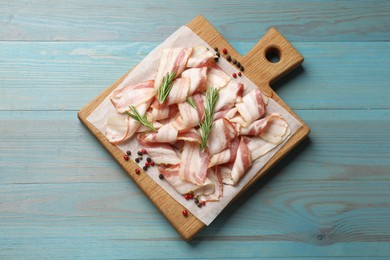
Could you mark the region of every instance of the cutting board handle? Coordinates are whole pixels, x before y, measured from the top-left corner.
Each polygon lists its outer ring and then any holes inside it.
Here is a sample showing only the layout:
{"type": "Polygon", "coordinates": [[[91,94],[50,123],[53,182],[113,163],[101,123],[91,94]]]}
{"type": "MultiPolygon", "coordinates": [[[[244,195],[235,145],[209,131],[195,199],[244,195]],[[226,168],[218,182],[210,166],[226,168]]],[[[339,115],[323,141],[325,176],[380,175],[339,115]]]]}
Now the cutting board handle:
{"type": "Polygon", "coordinates": [[[275,28],[271,28],[257,44],[245,55],[243,60],[248,68],[252,68],[252,71],[249,70],[245,73],[251,74],[256,72],[258,78],[258,74],[260,73],[261,82],[257,82],[259,86],[270,85],[273,81],[277,80],[298,66],[303,62],[304,58],[275,28]]]}

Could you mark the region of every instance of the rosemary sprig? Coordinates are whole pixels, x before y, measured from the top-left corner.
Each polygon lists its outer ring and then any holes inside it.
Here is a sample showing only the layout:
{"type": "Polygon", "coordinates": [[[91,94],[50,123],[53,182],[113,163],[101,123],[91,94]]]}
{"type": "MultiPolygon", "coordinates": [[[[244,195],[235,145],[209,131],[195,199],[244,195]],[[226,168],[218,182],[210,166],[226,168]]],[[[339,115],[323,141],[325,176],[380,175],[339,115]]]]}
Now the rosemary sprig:
{"type": "Polygon", "coordinates": [[[187,103],[191,105],[194,109],[197,109],[195,105],[194,101],[192,97],[188,97],[186,101],[187,103]]]}
{"type": "Polygon", "coordinates": [[[163,77],[162,82],[158,90],[158,102],[161,104],[165,101],[169,94],[171,90],[173,83],[174,77],[175,79],[176,73],[174,72],[170,72],[172,73],[168,73],[163,77]]]}
{"type": "Polygon", "coordinates": [[[152,123],[148,121],[146,115],[142,116],[134,106],[129,106],[130,110],[131,111],[126,111],[125,113],[142,124],[148,128],[153,131],[157,131],[156,130],[152,123]]]}
{"type": "Polygon", "coordinates": [[[213,117],[215,106],[219,96],[219,92],[215,87],[211,86],[207,89],[206,96],[205,106],[204,113],[204,118],[201,124],[200,125],[201,145],[201,149],[204,150],[207,146],[208,138],[212,128],[213,121],[213,117]]]}

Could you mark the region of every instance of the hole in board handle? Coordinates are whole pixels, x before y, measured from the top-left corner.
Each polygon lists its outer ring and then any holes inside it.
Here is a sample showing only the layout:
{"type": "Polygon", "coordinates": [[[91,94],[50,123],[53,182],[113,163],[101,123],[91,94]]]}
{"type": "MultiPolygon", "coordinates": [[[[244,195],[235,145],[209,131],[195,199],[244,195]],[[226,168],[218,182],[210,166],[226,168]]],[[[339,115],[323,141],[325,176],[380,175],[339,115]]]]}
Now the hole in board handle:
{"type": "Polygon", "coordinates": [[[265,50],[265,56],[267,60],[271,63],[277,63],[279,62],[281,57],[281,53],[279,49],[277,47],[273,46],[269,47],[265,50]]]}

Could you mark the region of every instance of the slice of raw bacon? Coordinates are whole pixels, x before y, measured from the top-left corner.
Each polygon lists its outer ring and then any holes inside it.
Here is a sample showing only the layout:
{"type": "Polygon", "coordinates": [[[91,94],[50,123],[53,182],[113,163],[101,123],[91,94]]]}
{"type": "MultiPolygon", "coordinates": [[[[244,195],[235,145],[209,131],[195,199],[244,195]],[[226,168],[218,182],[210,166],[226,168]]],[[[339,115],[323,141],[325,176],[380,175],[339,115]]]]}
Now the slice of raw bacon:
{"type": "Polygon", "coordinates": [[[236,106],[240,114],[245,121],[247,123],[243,126],[247,126],[250,124],[254,121],[258,119],[265,113],[266,109],[266,108],[261,91],[258,89],[254,89],[242,98],[242,103],[237,103],[236,106]]]}
{"type": "Polygon", "coordinates": [[[218,165],[234,162],[236,158],[237,154],[238,146],[239,148],[240,140],[237,138],[235,138],[230,144],[230,146],[226,149],[221,152],[216,154],[211,157],[209,166],[207,167],[212,167],[218,165]]]}
{"type": "Polygon", "coordinates": [[[203,46],[197,46],[195,47],[194,47],[191,55],[187,63],[187,67],[192,68],[197,68],[205,66],[212,58],[216,57],[216,55],[205,47],[203,46]]]}
{"type": "Polygon", "coordinates": [[[193,127],[195,127],[203,120],[204,112],[204,95],[199,93],[192,96],[195,105],[195,109],[187,102],[185,102],[178,104],[178,107],[180,112],[179,116],[177,116],[174,122],[174,126],[180,131],[189,129],[193,127]]]}
{"type": "Polygon", "coordinates": [[[147,142],[167,143],[169,143],[177,141],[178,134],[178,130],[171,124],[167,124],[159,128],[157,132],[148,133],[142,134],[141,138],[147,142]]]}
{"type": "Polygon", "coordinates": [[[199,144],[191,142],[185,142],[181,156],[181,163],[179,171],[180,178],[185,181],[190,182],[194,184],[200,185],[204,183],[206,177],[209,161],[209,156],[207,152],[201,151],[199,144]]]}
{"type": "Polygon", "coordinates": [[[200,137],[198,132],[193,128],[192,128],[189,130],[184,132],[180,132],[177,137],[177,140],[181,140],[189,142],[195,142],[200,144],[201,142],[201,137],[200,137]]]}
{"type": "Polygon", "coordinates": [[[235,107],[230,109],[224,110],[222,110],[215,113],[214,116],[213,121],[215,121],[219,119],[225,118],[229,120],[235,116],[238,110],[235,107]]]}
{"type": "Polygon", "coordinates": [[[166,102],[164,102],[164,106],[169,105],[185,102],[187,98],[189,92],[190,84],[190,79],[188,78],[177,78],[173,83],[171,90],[167,98],[166,102]]]}
{"type": "Polygon", "coordinates": [[[210,155],[213,155],[222,151],[229,146],[230,142],[237,134],[234,125],[231,124],[227,119],[223,118],[213,122],[212,128],[210,133],[209,136],[207,147],[208,147],[208,151],[210,155]]]}
{"type": "Polygon", "coordinates": [[[146,150],[148,154],[151,158],[156,164],[164,164],[175,165],[180,163],[180,159],[177,155],[173,148],[169,144],[163,143],[154,143],[148,142],[145,140],[143,135],[138,135],[137,138],[141,146],[146,150]]]}
{"type": "Polygon", "coordinates": [[[190,82],[190,85],[188,95],[189,96],[199,92],[204,92],[208,89],[206,88],[207,72],[207,67],[203,67],[201,68],[191,68],[184,71],[181,75],[181,77],[185,78],[189,78],[190,82]]]}
{"type": "Polygon", "coordinates": [[[175,117],[179,110],[178,109],[176,104],[169,106],[153,106],[151,110],[147,112],[148,118],[148,119],[156,121],[164,119],[169,118],[175,117]]]}
{"type": "Polygon", "coordinates": [[[215,182],[207,178],[205,180],[203,184],[199,185],[191,183],[184,181],[180,178],[179,173],[180,165],[176,165],[170,166],[159,165],[158,168],[159,171],[175,190],[181,194],[193,193],[196,195],[210,195],[214,193],[215,189],[215,182]]]}
{"type": "Polygon", "coordinates": [[[136,85],[126,86],[120,89],[116,90],[111,94],[110,99],[112,103],[116,109],[118,113],[123,113],[129,110],[129,106],[133,106],[137,107],[137,106],[146,102],[153,98],[156,93],[153,87],[155,81],[151,80],[136,85]]]}
{"type": "Polygon", "coordinates": [[[247,145],[243,138],[241,140],[238,149],[236,158],[233,164],[231,169],[230,176],[225,174],[223,180],[224,184],[235,185],[238,181],[246,172],[249,168],[251,166],[252,162],[251,154],[247,145]]]}
{"type": "Polygon", "coordinates": [[[168,73],[175,72],[176,76],[175,77],[179,77],[182,72],[185,68],[188,60],[192,52],[193,48],[167,48],[162,51],[159,68],[158,69],[154,84],[154,89],[157,91],[160,86],[162,82],[163,77],[167,75],[168,73]]]}
{"type": "Polygon", "coordinates": [[[212,86],[218,89],[225,87],[227,85],[231,78],[219,67],[216,64],[215,66],[210,68],[207,74],[207,79],[206,86],[208,87],[212,86]]]}
{"type": "MultiPolygon", "coordinates": [[[[141,127],[140,123],[126,114],[115,114],[107,118],[106,127],[106,136],[109,142],[116,144],[118,144],[132,137],[136,131],[141,127]]],[[[136,108],[141,115],[144,115],[150,104],[150,101],[137,106],[136,108]]]]}
{"type": "Polygon", "coordinates": [[[232,81],[230,81],[227,85],[226,87],[222,88],[219,92],[219,96],[215,107],[215,111],[217,111],[229,109],[233,107],[236,102],[241,102],[244,86],[243,84],[238,82],[232,81]]]}
{"type": "Polygon", "coordinates": [[[220,171],[218,167],[214,167],[217,169],[209,169],[207,174],[207,178],[212,182],[214,183],[215,187],[214,191],[212,194],[206,195],[206,194],[199,196],[199,200],[202,201],[208,202],[217,201],[223,196],[223,188],[222,177],[220,171]]]}
{"type": "Polygon", "coordinates": [[[288,125],[285,119],[278,113],[273,113],[268,116],[264,118],[255,121],[248,126],[241,128],[240,135],[257,136],[261,136],[265,139],[272,143],[280,143],[281,137],[285,135],[286,131],[287,131],[288,125]]]}

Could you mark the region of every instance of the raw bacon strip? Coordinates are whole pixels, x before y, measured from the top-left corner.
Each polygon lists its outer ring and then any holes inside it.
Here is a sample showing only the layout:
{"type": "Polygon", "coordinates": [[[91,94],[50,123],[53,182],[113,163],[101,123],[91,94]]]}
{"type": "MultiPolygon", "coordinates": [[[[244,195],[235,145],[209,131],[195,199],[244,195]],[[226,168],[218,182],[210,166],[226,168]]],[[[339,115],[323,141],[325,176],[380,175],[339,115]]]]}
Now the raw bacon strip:
{"type": "Polygon", "coordinates": [[[174,81],[170,92],[164,105],[170,105],[185,102],[187,98],[190,86],[190,79],[188,78],[179,78],[174,81]]]}
{"type": "Polygon", "coordinates": [[[222,69],[217,66],[211,68],[210,69],[207,75],[207,79],[206,86],[208,87],[213,86],[218,89],[225,87],[230,80],[230,78],[222,69]]]}
{"type": "Polygon", "coordinates": [[[216,57],[216,55],[203,46],[198,46],[194,47],[191,55],[187,63],[187,67],[193,68],[197,68],[205,66],[212,58],[216,57]]]}
{"type": "Polygon", "coordinates": [[[127,86],[120,89],[116,90],[111,94],[110,99],[112,103],[116,109],[118,113],[123,113],[128,110],[131,105],[136,107],[141,104],[147,102],[154,97],[156,93],[153,87],[155,81],[151,80],[135,85],[127,86]]]}
{"type": "MultiPolygon", "coordinates": [[[[109,142],[116,144],[118,144],[132,137],[139,128],[141,126],[139,122],[132,118],[127,115],[121,114],[117,114],[107,118],[106,126],[106,136],[109,142]]],[[[144,115],[150,104],[150,101],[137,106],[136,108],[141,115],[144,115]]]]}
{"type": "Polygon", "coordinates": [[[261,136],[265,139],[272,143],[280,143],[281,137],[285,135],[286,131],[287,131],[288,125],[285,119],[278,113],[273,113],[266,117],[259,120],[255,121],[247,127],[241,128],[241,135],[257,136],[261,136]]]}
{"type": "Polygon", "coordinates": [[[175,165],[180,163],[180,159],[177,155],[175,151],[173,149],[169,144],[159,143],[151,143],[144,140],[144,136],[138,134],[137,138],[140,144],[141,145],[145,148],[148,154],[155,163],[160,164],[166,164],[175,165]]]}
{"type": "Polygon", "coordinates": [[[200,150],[200,146],[196,143],[186,142],[183,148],[183,151],[181,157],[181,163],[179,173],[181,179],[185,181],[200,185],[203,184],[206,178],[207,170],[209,162],[209,157],[208,153],[200,150]]]}
{"type": "Polygon", "coordinates": [[[242,102],[242,97],[244,86],[243,84],[238,82],[230,81],[228,85],[220,90],[219,93],[219,97],[216,104],[215,109],[215,111],[217,111],[229,109],[233,107],[236,102],[242,102]]]}
{"type": "Polygon", "coordinates": [[[177,139],[178,140],[182,140],[190,142],[196,142],[200,144],[201,143],[201,139],[198,132],[193,128],[188,131],[184,132],[178,134],[177,139]]]}
{"type": "Polygon", "coordinates": [[[143,134],[142,139],[148,142],[168,143],[175,142],[177,139],[178,134],[178,130],[171,124],[167,124],[158,129],[158,132],[150,133],[143,134]]]}
{"type": "Polygon", "coordinates": [[[250,124],[254,121],[258,119],[265,113],[266,109],[266,108],[265,104],[263,100],[263,96],[260,90],[258,89],[254,89],[242,98],[242,103],[237,103],[236,106],[240,114],[244,119],[246,123],[244,126],[248,126],[250,124]]]}
{"type": "Polygon", "coordinates": [[[150,114],[149,116],[148,114],[148,119],[150,120],[152,119],[156,121],[164,119],[169,118],[175,117],[179,110],[178,111],[177,105],[172,105],[170,106],[164,106],[158,107],[160,106],[154,106],[151,111],[150,114]]]}
{"type": "Polygon", "coordinates": [[[214,193],[215,189],[215,182],[207,178],[202,185],[198,185],[184,181],[180,178],[179,173],[180,165],[175,165],[170,167],[159,165],[158,170],[176,191],[183,195],[192,192],[196,195],[210,195],[214,193]]]}
{"type": "Polygon", "coordinates": [[[211,157],[209,166],[208,167],[210,168],[214,166],[223,164],[228,163],[234,162],[236,157],[238,148],[241,141],[236,138],[231,143],[229,147],[221,152],[216,154],[211,157]]]}
{"type": "Polygon", "coordinates": [[[210,155],[213,155],[222,151],[226,148],[227,148],[233,138],[236,137],[237,132],[236,134],[235,128],[228,120],[223,118],[218,120],[214,122],[213,123],[212,129],[210,133],[207,146],[208,146],[208,151],[210,155]]]}
{"type": "MultiPolygon", "coordinates": [[[[141,126],[136,130],[136,133],[142,133],[150,131],[151,130],[147,127],[143,125],[139,125],[141,126]]],[[[155,121],[154,120],[153,125],[156,128],[154,129],[158,129],[162,127],[164,125],[159,122],[155,121]]]]}
{"type": "Polygon", "coordinates": [[[224,176],[223,182],[226,184],[233,185],[237,183],[240,178],[244,175],[251,165],[252,161],[250,150],[249,150],[247,145],[243,138],[242,140],[241,138],[240,144],[238,148],[237,155],[231,170],[230,177],[231,178],[224,176]]]}
{"type": "Polygon", "coordinates": [[[206,87],[207,73],[207,67],[204,67],[200,68],[193,68],[185,70],[181,75],[184,78],[189,78],[190,80],[190,86],[188,96],[190,96],[198,92],[204,92],[208,89],[206,87]]]}
{"type": "Polygon", "coordinates": [[[229,119],[233,118],[236,114],[238,110],[236,109],[238,108],[230,108],[232,109],[223,110],[215,113],[214,116],[213,121],[215,121],[219,119],[224,118],[228,119],[230,121],[229,119]]]}
{"type": "Polygon", "coordinates": [[[215,170],[211,169],[209,169],[207,174],[207,178],[211,180],[215,185],[214,193],[213,193],[209,195],[203,195],[198,198],[200,199],[198,200],[207,202],[218,201],[223,195],[223,189],[222,176],[218,167],[217,166],[215,170]]]}
{"type": "Polygon", "coordinates": [[[174,122],[174,126],[180,131],[192,128],[192,127],[196,127],[203,119],[204,107],[203,102],[204,104],[204,95],[200,94],[195,94],[197,95],[192,96],[196,109],[186,102],[178,104],[179,112],[180,110],[180,115],[176,118],[174,122]]]}
{"type": "Polygon", "coordinates": [[[162,82],[163,77],[168,73],[175,72],[176,74],[176,78],[180,76],[180,75],[184,69],[191,54],[193,49],[191,48],[167,48],[162,51],[162,55],[160,60],[160,64],[157,73],[154,84],[154,89],[157,91],[160,86],[162,82]]]}

